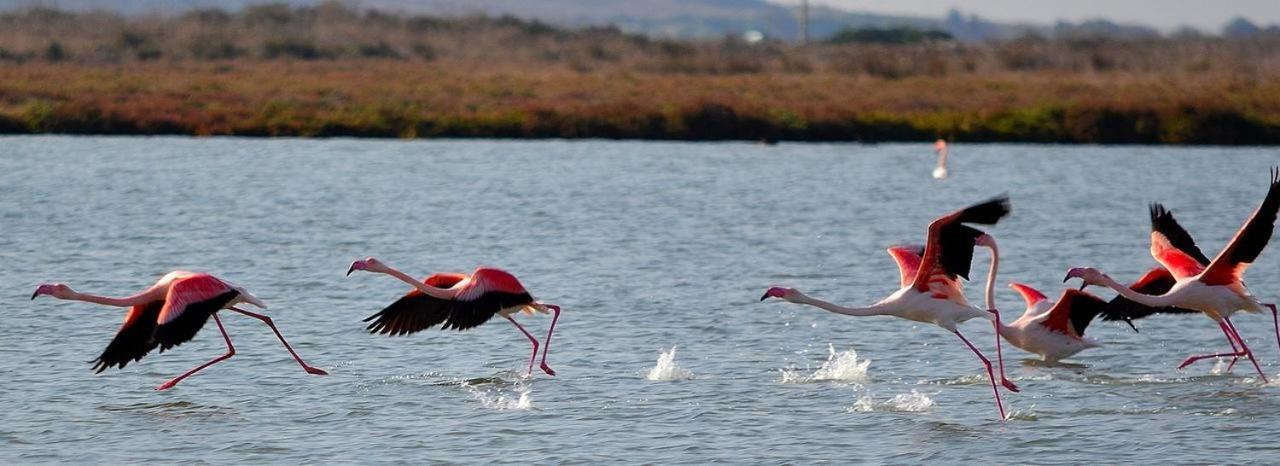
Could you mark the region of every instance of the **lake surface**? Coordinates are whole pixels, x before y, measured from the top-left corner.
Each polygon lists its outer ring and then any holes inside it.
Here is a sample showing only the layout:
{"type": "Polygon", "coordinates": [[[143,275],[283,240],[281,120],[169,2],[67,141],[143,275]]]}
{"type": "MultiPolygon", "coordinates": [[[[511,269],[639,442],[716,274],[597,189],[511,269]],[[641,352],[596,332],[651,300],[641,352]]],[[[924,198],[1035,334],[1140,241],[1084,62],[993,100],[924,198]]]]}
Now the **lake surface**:
{"type": "MultiPolygon", "coordinates": [[[[1226,349],[1216,325],[1202,316],[1165,316],[1140,322],[1141,332],[1098,321],[1087,332],[1107,344],[1052,368],[1005,344],[1009,373],[1024,391],[1004,397],[1015,419],[999,422],[981,364],[952,335],[935,327],[887,317],[852,318],[789,303],[757,301],[769,285],[789,285],[839,304],[868,305],[896,289],[897,273],[885,247],[922,240],[925,224],[936,215],[1007,191],[1015,211],[992,232],[1003,251],[998,301],[1010,321],[1025,308],[1006,283],[1020,280],[1056,297],[1067,267],[1094,265],[1127,282],[1149,268],[1147,202],[1164,201],[1212,257],[1266,193],[1267,168],[1280,162],[1276,149],[979,145],[954,145],[950,180],[933,181],[931,145],[444,141],[289,140],[154,138],[0,137],[0,406],[0,462],[134,462],[287,463],[310,462],[645,462],[649,463],[970,462],[1273,462],[1280,454],[1280,383],[1264,387],[1244,361],[1228,374],[1210,360],[1176,371],[1184,356],[1226,349]],[[304,358],[332,375],[305,375],[260,322],[233,314],[223,316],[239,354],[163,393],[152,387],[225,351],[214,325],[175,350],[96,376],[89,367],[119,326],[124,310],[28,296],[40,282],[63,281],[81,291],[120,296],[142,290],[172,268],[207,271],[247,287],[270,305],[268,312],[304,358]],[[522,378],[529,342],[501,319],[466,333],[431,331],[399,338],[368,335],[361,320],[397,298],[408,287],[384,275],[344,274],[351,260],[371,255],[415,275],[495,265],[515,273],[537,298],[564,306],[548,362],[560,375],[522,378]],[[674,346],[671,364],[654,366],[674,346]]],[[[1270,315],[1238,315],[1236,323],[1274,380],[1280,377],[1270,315]]],[[[1250,287],[1265,300],[1280,300],[1280,245],[1273,244],[1248,272],[1250,287]]],[[[960,328],[994,358],[991,327],[975,319],[960,328]]],[[[520,318],[541,338],[550,318],[520,318]]],[[[980,279],[966,288],[971,301],[981,303],[980,279]]],[[[978,252],[973,277],[981,277],[989,259],[978,252]]]]}

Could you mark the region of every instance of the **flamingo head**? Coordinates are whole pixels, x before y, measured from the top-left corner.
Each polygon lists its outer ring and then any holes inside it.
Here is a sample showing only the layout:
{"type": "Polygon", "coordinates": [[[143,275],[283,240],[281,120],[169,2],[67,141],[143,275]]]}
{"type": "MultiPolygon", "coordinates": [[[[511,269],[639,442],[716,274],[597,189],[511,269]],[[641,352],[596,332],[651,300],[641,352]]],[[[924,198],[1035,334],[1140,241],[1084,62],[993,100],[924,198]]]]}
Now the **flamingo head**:
{"type": "Polygon", "coordinates": [[[759,300],[763,301],[771,297],[778,298],[789,301],[796,296],[798,292],[792,288],[778,287],[770,287],[759,300]]]}
{"type": "Polygon", "coordinates": [[[75,292],[67,285],[60,283],[56,283],[54,284],[42,284],[37,287],[31,298],[32,300],[41,295],[47,295],[61,299],[69,299],[75,292]]]}
{"type": "Polygon", "coordinates": [[[947,146],[947,145],[946,141],[942,139],[938,139],[935,143],[935,150],[939,152],[946,150],[947,146]]]}
{"type": "Polygon", "coordinates": [[[377,259],[373,257],[369,257],[365,259],[353,261],[346,274],[349,276],[353,271],[360,270],[376,273],[386,273],[389,269],[377,259]]]}
{"type": "Polygon", "coordinates": [[[981,247],[985,247],[994,249],[996,247],[996,243],[993,237],[988,234],[984,233],[975,238],[975,245],[981,247]]]}
{"type": "Polygon", "coordinates": [[[1090,285],[1103,285],[1106,275],[1094,268],[1087,267],[1081,268],[1073,268],[1068,271],[1064,279],[1064,283],[1072,278],[1080,278],[1082,281],[1081,290],[1090,285]]]}

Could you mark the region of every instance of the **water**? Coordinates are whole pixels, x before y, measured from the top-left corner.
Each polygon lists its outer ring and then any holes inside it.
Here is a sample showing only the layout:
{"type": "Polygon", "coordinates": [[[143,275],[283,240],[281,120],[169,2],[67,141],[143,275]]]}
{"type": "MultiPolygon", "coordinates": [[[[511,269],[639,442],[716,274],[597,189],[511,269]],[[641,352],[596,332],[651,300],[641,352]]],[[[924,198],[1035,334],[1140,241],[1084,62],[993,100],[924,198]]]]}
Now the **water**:
{"type": "MultiPolygon", "coordinates": [[[[1165,201],[1212,256],[1265,193],[1266,167],[1280,162],[1275,149],[956,145],[948,181],[930,180],[934,157],[928,144],[866,146],[574,142],[404,141],[21,137],[0,139],[0,375],[0,462],[574,462],[967,462],[1143,462],[1162,457],[1190,463],[1267,461],[1280,453],[1272,435],[1280,420],[1280,385],[1261,386],[1244,362],[1227,374],[1206,360],[1181,372],[1173,368],[1186,354],[1224,350],[1223,338],[1208,318],[1173,316],[1142,321],[1139,335],[1120,325],[1095,323],[1088,331],[1107,345],[1050,368],[1006,344],[1010,375],[1025,391],[1005,397],[1015,420],[998,422],[984,372],[966,348],[941,329],[891,318],[853,318],[758,298],[768,285],[789,285],[838,303],[867,304],[894,290],[898,275],[884,247],[920,240],[926,221],[948,209],[1009,191],[1015,213],[994,230],[1003,254],[999,303],[1012,320],[1024,307],[1005,283],[1020,280],[1056,295],[1069,266],[1095,265],[1126,281],[1148,268],[1147,202],[1165,201]],[[239,353],[165,393],[151,388],[223,351],[212,327],[178,349],[97,376],[88,369],[123,319],[120,309],[28,297],[40,281],[66,281],[82,291],[128,295],[176,267],[209,271],[248,287],[271,306],[269,312],[303,357],[332,375],[304,375],[260,322],[229,314],[225,319],[239,353]],[[468,333],[430,331],[400,338],[367,335],[360,321],[406,290],[384,275],[342,276],[351,260],[372,254],[415,275],[492,264],[510,269],[539,298],[565,306],[548,362],[560,375],[522,379],[529,343],[508,324],[497,320],[468,333]],[[691,380],[648,381],[658,356],[677,347],[673,363],[695,375],[691,380]]],[[[1280,378],[1269,315],[1240,315],[1236,321],[1269,373],[1280,378]]],[[[1254,291],[1268,300],[1280,299],[1280,251],[1274,243],[1247,274],[1254,291]]],[[[960,328],[991,355],[991,327],[972,320],[960,328]]],[[[521,318],[541,336],[548,317],[521,318]]],[[[967,290],[980,303],[980,282],[967,290]]]]}

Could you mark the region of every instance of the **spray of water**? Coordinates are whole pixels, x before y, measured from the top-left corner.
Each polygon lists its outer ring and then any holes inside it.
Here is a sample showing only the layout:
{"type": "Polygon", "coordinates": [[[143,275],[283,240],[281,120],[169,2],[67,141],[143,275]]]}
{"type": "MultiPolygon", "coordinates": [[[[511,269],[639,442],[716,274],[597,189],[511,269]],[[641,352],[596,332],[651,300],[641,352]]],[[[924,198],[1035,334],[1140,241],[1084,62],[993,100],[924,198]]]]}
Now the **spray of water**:
{"type": "Polygon", "coordinates": [[[660,354],[654,367],[650,369],[646,377],[649,381],[667,381],[688,380],[694,377],[692,372],[681,367],[675,362],[676,350],[676,346],[672,346],[669,350],[664,351],[660,354]]]}
{"type": "Polygon", "coordinates": [[[869,392],[863,391],[849,411],[854,412],[871,412],[875,411],[888,412],[923,412],[929,410],[935,403],[933,399],[913,389],[911,392],[899,394],[885,401],[876,401],[869,392]]]}
{"type": "Polygon", "coordinates": [[[811,374],[804,374],[800,370],[793,368],[782,369],[781,383],[805,383],[829,381],[833,381],[862,384],[868,381],[868,368],[871,362],[867,359],[859,359],[856,349],[850,349],[837,353],[833,345],[828,344],[828,357],[818,369],[811,374]]]}
{"type": "Polygon", "coordinates": [[[512,391],[496,387],[486,389],[464,381],[461,386],[467,390],[484,408],[500,410],[524,410],[531,409],[533,405],[530,395],[531,389],[523,383],[517,384],[512,391]]]}

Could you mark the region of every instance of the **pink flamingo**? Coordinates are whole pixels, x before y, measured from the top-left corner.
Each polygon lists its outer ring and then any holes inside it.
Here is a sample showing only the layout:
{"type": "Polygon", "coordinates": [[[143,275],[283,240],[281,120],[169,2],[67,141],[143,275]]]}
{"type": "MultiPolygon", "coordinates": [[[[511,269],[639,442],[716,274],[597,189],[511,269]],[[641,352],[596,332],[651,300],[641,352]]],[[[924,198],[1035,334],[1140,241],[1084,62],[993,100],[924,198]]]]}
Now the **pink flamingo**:
{"type": "Polygon", "coordinates": [[[1280,345],[1280,319],[1276,305],[1260,303],[1249,291],[1242,279],[1243,274],[1269,242],[1280,207],[1280,168],[1272,168],[1269,191],[1263,201],[1223,250],[1211,261],[1207,261],[1193,240],[1160,204],[1152,205],[1151,255],[1177,280],[1164,294],[1155,295],[1143,294],[1120,284],[1095,268],[1074,268],[1068,271],[1066,279],[1077,277],[1082,279],[1085,285],[1099,285],[1111,288],[1128,300],[1155,309],[1145,314],[1125,314],[1121,318],[1141,317],[1154,312],[1165,312],[1169,308],[1180,308],[1201,312],[1216,321],[1234,350],[1230,353],[1191,356],[1177,367],[1183,368],[1201,359],[1230,356],[1235,360],[1244,355],[1251,361],[1265,384],[1267,379],[1251,351],[1230,320],[1230,316],[1237,311],[1262,312],[1264,308],[1270,308],[1275,324],[1277,340],[1280,345]]]}
{"type": "Polygon", "coordinates": [[[943,179],[947,178],[949,174],[947,166],[948,150],[948,145],[946,141],[942,139],[938,139],[935,143],[935,150],[939,156],[938,163],[932,173],[933,179],[943,179]]]}
{"type": "Polygon", "coordinates": [[[483,324],[496,314],[505,318],[524,334],[533,345],[527,373],[531,374],[533,363],[538,353],[539,341],[511,317],[520,310],[528,314],[554,312],[544,344],[540,368],[552,377],[556,373],[545,363],[553,331],[561,311],[560,306],[536,301],[514,276],[500,269],[480,267],[469,276],[455,273],[436,273],[420,282],[372,257],[352,263],[346,275],[358,270],[386,274],[410,284],[414,289],[384,309],[363,321],[374,320],[367,328],[370,332],[391,335],[405,335],[415,333],[443,323],[442,329],[466,330],[483,324]]]}
{"type": "Polygon", "coordinates": [[[296,361],[310,374],[327,375],[325,371],[308,365],[298,356],[275,326],[270,317],[236,308],[235,304],[246,303],[265,309],[265,304],[243,288],[229,283],[207,274],[181,271],[174,271],[165,275],[154,285],[138,294],[123,298],[112,298],[76,292],[65,284],[41,284],[33,294],[31,300],[41,295],[48,295],[57,299],[81,301],[115,307],[130,307],[122,326],[104,351],[93,363],[97,374],[115,365],[122,369],[131,361],[138,361],[158,346],[162,352],[192,339],[212,316],[227,344],[227,353],[176,377],[157,387],[156,390],[166,390],[199,371],[235,355],[235,349],[217,314],[223,308],[258,319],[270,327],[296,361]]]}
{"type": "MultiPolygon", "coordinates": [[[[993,237],[962,223],[972,223],[993,225],[1010,211],[1009,198],[1003,196],[947,214],[929,223],[926,246],[897,246],[887,250],[899,267],[901,288],[883,300],[866,308],[848,308],[810,297],[793,288],[772,287],[761,297],[761,301],[773,296],[794,303],[810,305],[832,312],[852,316],[888,315],[915,321],[935,324],[955,334],[983,363],[988,373],[1001,420],[1006,418],[990,361],[958,331],[957,324],[975,318],[991,319],[998,332],[1000,326],[999,312],[988,303],[989,310],[979,309],[967,303],[959,277],[967,280],[975,245],[991,248],[993,258],[987,279],[987,295],[991,296],[998,265],[998,251],[993,237]]],[[[1005,377],[998,333],[995,337],[1002,384],[1009,391],[1019,392],[1019,388],[1005,377]]]]}
{"type": "Polygon", "coordinates": [[[1109,305],[1100,298],[1084,291],[1073,289],[1064,290],[1056,302],[1048,300],[1047,296],[1030,286],[1019,283],[1010,283],[1011,287],[1021,295],[1028,305],[1023,315],[1008,325],[999,327],[1001,335],[1014,346],[1041,356],[1043,361],[1051,364],[1090,348],[1101,346],[1095,339],[1084,337],[1084,332],[1090,322],[1109,305]]]}

